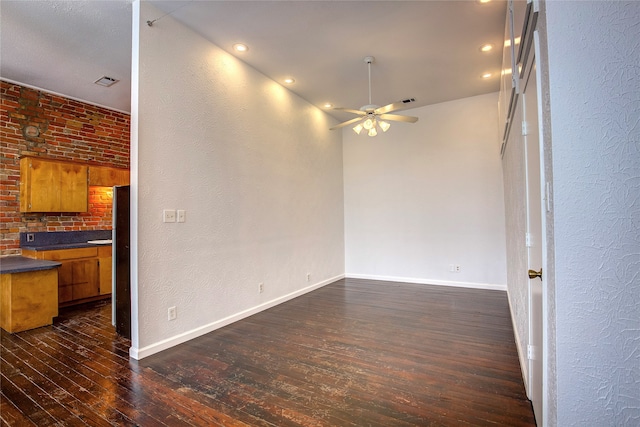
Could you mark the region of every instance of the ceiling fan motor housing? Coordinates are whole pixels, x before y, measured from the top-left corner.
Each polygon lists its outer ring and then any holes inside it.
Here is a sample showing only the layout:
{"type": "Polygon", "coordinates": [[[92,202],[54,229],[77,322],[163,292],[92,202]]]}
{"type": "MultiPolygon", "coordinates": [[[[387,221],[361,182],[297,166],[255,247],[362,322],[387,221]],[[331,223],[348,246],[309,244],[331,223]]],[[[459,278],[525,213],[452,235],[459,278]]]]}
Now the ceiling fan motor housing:
{"type": "Polygon", "coordinates": [[[374,104],[368,104],[370,105],[365,105],[360,108],[361,111],[364,111],[368,113],[373,113],[375,109],[379,108],[379,106],[374,104]]]}

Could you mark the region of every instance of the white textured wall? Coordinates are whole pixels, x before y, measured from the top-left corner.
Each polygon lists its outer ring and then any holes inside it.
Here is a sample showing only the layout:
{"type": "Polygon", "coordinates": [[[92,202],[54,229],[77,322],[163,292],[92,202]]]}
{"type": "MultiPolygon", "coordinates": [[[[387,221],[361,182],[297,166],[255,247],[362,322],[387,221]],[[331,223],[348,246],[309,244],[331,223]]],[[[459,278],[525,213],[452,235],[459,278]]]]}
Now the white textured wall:
{"type": "Polygon", "coordinates": [[[345,214],[345,246],[346,272],[348,276],[381,278],[433,283],[504,287],[506,283],[504,211],[497,124],[497,94],[490,94],[409,110],[404,113],[420,117],[416,124],[394,123],[388,133],[380,133],[374,138],[356,134],[349,128],[343,131],[345,214]],[[461,265],[461,273],[449,273],[449,264],[461,265]]]}
{"type": "Polygon", "coordinates": [[[638,426],[640,422],[640,1],[563,2],[549,0],[546,4],[546,22],[548,42],[549,81],[554,189],[555,281],[557,326],[557,426],[638,426]]]}
{"type": "Polygon", "coordinates": [[[271,301],[291,295],[313,285],[341,277],[344,271],[342,153],[340,134],[327,130],[334,123],[321,111],[167,16],[147,27],[146,22],[165,14],[142,1],[140,21],[140,60],[138,104],[132,107],[137,129],[137,176],[134,180],[138,197],[137,257],[138,345],[131,353],[144,356],[171,344],[209,330],[229,318],[243,314],[271,301]],[[186,223],[162,223],[162,209],[186,209],[186,223]],[[167,321],[167,308],[177,306],[178,319],[167,321]],[[258,282],[264,282],[264,293],[258,293],[258,282]]]}

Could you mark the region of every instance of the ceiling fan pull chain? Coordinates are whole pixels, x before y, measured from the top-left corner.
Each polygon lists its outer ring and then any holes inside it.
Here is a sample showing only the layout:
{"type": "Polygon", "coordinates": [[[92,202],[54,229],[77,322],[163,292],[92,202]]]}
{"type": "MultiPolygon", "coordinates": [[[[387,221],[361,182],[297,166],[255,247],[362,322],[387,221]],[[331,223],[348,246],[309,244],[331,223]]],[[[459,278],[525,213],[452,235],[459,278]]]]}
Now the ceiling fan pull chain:
{"type": "Polygon", "coordinates": [[[369,84],[369,105],[373,104],[372,103],[371,86],[371,66],[372,60],[369,60],[368,63],[368,70],[369,80],[368,78],[369,84]]]}

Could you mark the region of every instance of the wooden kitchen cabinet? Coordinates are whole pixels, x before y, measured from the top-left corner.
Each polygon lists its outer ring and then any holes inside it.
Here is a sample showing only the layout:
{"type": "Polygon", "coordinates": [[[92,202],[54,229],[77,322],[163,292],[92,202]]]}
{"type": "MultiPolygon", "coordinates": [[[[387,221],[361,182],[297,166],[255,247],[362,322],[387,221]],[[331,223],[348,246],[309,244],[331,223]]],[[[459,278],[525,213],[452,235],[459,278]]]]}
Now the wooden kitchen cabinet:
{"type": "Polygon", "coordinates": [[[53,320],[58,314],[57,285],[58,275],[55,268],[46,270],[28,271],[0,275],[0,327],[10,333],[19,332],[52,324],[53,320]]]}
{"type": "Polygon", "coordinates": [[[110,187],[118,185],[129,185],[130,175],[129,170],[125,169],[101,166],[89,166],[89,186],[105,186],[110,187]]]}
{"type": "Polygon", "coordinates": [[[22,255],[26,257],[56,261],[62,264],[58,270],[58,304],[63,306],[90,301],[111,293],[111,245],[108,246],[41,251],[23,250],[22,255]]]}
{"type": "Polygon", "coordinates": [[[20,161],[20,212],[88,212],[88,166],[76,163],[36,157],[23,157],[20,161]]]}

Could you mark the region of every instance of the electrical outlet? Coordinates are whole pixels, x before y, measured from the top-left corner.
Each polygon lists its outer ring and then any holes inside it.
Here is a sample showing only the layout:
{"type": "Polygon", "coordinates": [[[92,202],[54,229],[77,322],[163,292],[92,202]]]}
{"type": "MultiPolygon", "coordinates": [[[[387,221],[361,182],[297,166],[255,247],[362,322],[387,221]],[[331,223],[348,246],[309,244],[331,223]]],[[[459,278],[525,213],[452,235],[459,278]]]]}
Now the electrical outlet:
{"type": "Polygon", "coordinates": [[[455,265],[455,272],[458,273],[462,270],[461,269],[460,265],[455,265]]]}
{"type": "Polygon", "coordinates": [[[262,282],[258,284],[258,291],[259,293],[263,293],[264,289],[264,285],[262,282]]]}
{"type": "Polygon", "coordinates": [[[176,319],[177,317],[177,311],[175,306],[173,306],[168,308],[168,320],[171,321],[176,319]]]}
{"type": "Polygon", "coordinates": [[[35,237],[34,233],[27,233],[26,236],[26,241],[29,242],[34,242],[35,238],[35,237]]]}
{"type": "Polygon", "coordinates": [[[177,221],[178,223],[182,223],[186,222],[186,211],[184,210],[177,210],[177,221]]]}
{"type": "Polygon", "coordinates": [[[461,269],[460,265],[450,264],[449,267],[449,272],[459,273],[461,270],[461,269]]]}
{"type": "Polygon", "coordinates": [[[163,222],[166,223],[175,223],[176,221],[176,211],[172,209],[167,209],[163,210],[163,222]]]}
{"type": "Polygon", "coordinates": [[[311,273],[307,273],[306,278],[307,278],[307,282],[310,282],[311,277],[311,273]]]}

